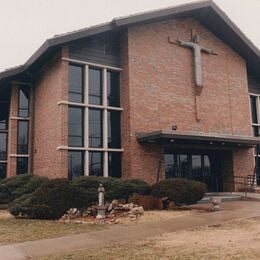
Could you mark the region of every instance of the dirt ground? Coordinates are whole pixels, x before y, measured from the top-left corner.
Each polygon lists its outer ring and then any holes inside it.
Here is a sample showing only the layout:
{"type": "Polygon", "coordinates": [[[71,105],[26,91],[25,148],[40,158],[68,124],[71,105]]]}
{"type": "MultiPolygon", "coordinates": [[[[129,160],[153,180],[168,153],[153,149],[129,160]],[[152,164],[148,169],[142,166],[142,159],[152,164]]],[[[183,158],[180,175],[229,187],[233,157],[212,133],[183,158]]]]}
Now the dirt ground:
{"type": "Polygon", "coordinates": [[[106,260],[119,259],[147,259],[151,260],[156,259],[200,260],[217,259],[229,260],[234,259],[245,260],[260,259],[260,218],[254,218],[252,219],[246,219],[227,222],[221,225],[216,225],[166,234],[155,238],[126,245],[119,245],[115,247],[84,251],[72,252],[68,254],[60,256],[51,256],[43,259],[47,260],[75,259],[79,260],[92,259],[108,259],[106,260]]]}

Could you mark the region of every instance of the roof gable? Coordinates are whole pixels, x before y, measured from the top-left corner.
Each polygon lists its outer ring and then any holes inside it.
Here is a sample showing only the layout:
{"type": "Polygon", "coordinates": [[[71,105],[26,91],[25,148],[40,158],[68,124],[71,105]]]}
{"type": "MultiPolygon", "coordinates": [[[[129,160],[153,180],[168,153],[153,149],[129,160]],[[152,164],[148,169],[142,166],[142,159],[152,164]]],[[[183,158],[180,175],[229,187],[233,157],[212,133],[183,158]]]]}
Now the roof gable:
{"type": "Polygon", "coordinates": [[[108,23],[92,27],[57,36],[53,38],[46,40],[42,46],[38,49],[24,65],[17,68],[11,69],[0,73],[0,82],[4,79],[14,77],[21,74],[34,67],[38,66],[60,47],[65,44],[88,37],[111,31],[115,31],[140,24],[153,22],[173,18],[177,18],[194,17],[209,30],[243,57],[247,62],[249,70],[255,77],[260,79],[260,51],[241,31],[228,17],[213,1],[204,1],[154,11],[125,17],[117,18],[108,23]]]}

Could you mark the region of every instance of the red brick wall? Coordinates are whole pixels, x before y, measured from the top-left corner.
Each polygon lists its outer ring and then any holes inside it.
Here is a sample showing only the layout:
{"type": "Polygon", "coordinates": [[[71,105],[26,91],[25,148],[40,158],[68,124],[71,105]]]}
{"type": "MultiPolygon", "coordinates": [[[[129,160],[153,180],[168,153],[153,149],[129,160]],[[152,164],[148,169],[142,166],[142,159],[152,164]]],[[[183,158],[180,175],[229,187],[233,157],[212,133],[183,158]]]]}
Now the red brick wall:
{"type": "Polygon", "coordinates": [[[34,174],[46,176],[51,178],[66,177],[68,173],[67,164],[67,151],[61,150],[57,150],[58,146],[67,146],[67,129],[68,125],[67,112],[67,105],[58,105],[57,103],[63,100],[68,100],[68,62],[61,60],[61,55],[67,58],[67,48],[63,48],[62,54],[60,53],[53,58],[50,62],[43,67],[39,79],[35,84],[34,96],[35,100],[34,121],[34,168],[33,170],[34,174]]]}
{"type": "MultiPolygon", "coordinates": [[[[179,131],[198,131],[208,133],[243,135],[251,135],[246,63],[239,55],[208,31],[193,18],[178,20],[173,20],[132,27],[128,29],[128,35],[121,38],[127,54],[122,55],[123,77],[122,83],[124,98],[123,106],[126,111],[123,112],[123,123],[127,122],[128,132],[123,134],[126,139],[123,143],[125,151],[123,158],[123,173],[125,177],[143,178],[150,182],[155,182],[158,168],[158,161],[163,159],[163,149],[138,144],[135,137],[135,133],[141,131],[147,132],[162,129],[170,129],[173,124],[178,126],[179,131]],[[174,40],[181,39],[191,41],[191,28],[201,35],[201,44],[206,47],[214,49],[218,54],[217,56],[202,54],[202,59],[204,86],[200,99],[200,115],[201,121],[197,121],[195,117],[195,106],[193,60],[192,50],[168,43],[169,36],[174,40]]],[[[252,151],[238,151],[234,152],[234,175],[240,175],[251,174],[253,163],[252,151]],[[250,154],[250,156],[244,156],[242,161],[236,160],[238,154],[250,154]],[[249,166],[245,170],[240,167],[245,163],[249,166]]],[[[163,176],[163,166],[160,174],[163,176]]]]}

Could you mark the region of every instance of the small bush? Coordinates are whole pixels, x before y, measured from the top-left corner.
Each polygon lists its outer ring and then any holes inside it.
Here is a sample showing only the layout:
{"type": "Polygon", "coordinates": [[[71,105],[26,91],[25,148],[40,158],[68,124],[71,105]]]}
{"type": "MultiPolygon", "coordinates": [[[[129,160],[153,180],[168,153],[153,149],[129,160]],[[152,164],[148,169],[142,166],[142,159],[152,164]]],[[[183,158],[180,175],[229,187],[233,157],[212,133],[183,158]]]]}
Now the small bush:
{"type": "Polygon", "coordinates": [[[83,189],[71,184],[67,179],[54,179],[46,182],[39,187],[35,192],[30,195],[25,195],[15,200],[11,204],[9,208],[11,213],[15,216],[26,216],[33,219],[59,219],[68,209],[73,208],[80,208],[89,206],[93,201],[98,199],[92,196],[92,194],[83,189]]]}
{"type": "Polygon", "coordinates": [[[169,199],[168,200],[172,201],[177,205],[185,204],[188,205],[195,204],[195,203],[203,198],[207,190],[205,185],[206,184],[195,181],[185,179],[181,179],[175,178],[177,179],[172,179],[160,181],[160,182],[153,185],[151,189],[152,189],[152,195],[161,198],[165,197],[169,199]]]}

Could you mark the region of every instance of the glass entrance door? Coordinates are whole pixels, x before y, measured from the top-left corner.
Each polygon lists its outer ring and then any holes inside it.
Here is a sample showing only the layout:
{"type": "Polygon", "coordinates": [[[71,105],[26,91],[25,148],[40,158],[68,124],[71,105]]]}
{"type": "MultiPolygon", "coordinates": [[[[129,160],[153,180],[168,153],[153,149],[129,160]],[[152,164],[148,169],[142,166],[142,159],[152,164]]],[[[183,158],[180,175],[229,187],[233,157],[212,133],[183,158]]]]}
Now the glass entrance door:
{"type": "Polygon", "coordinates": [[[165,173],[166,179],[173,178],[184,178],[198,181],[203,182],[207,185],[209,191],[220,191],[219,185],[220,181],[217,180],[219,172],[216,168],[212,162],[214,160],[214,156],[204,153],[187,153],[167,152],[166,150],[165,157],[165,173]]]}

